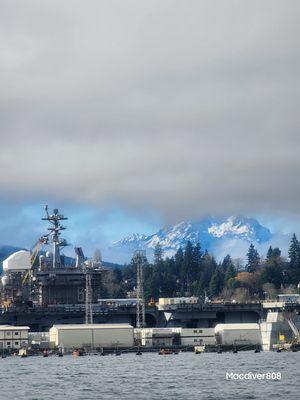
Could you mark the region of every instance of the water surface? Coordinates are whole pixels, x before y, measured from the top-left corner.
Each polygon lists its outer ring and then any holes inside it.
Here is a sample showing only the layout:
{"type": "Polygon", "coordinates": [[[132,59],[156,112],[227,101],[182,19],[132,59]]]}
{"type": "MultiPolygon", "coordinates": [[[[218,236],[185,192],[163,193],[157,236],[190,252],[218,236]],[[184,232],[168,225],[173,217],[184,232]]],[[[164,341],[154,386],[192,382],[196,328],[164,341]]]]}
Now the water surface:
{"type": "Polygon", "coordinates": [[[0,399],[11,400],[63,400],[119,399],[124,400],[155,399],[202,400],[231,399],[282,399],[286,400],[299,398],[300,388],[300,353],[279,353],[273,352],[267,353],[239,352],[238,354],[228,353],[217,354],[211,353],[196,355],[192,353],[181,353],[177,355],[160,356],[154,353],[148,353],[138,357],[134,354],[124,354],[118,357],[112,355],[103,357],[99,356],[91,356],[81,357],[65,356],[61,358],[54,356],[46,358],[40,357],[30,357],[22,359],[18,357],[9,357],[0,360],[0,399]],[[254,373],[281,372],[281,380],[226,380],[226,372],[241,373],[250,372],[254,373]]]}

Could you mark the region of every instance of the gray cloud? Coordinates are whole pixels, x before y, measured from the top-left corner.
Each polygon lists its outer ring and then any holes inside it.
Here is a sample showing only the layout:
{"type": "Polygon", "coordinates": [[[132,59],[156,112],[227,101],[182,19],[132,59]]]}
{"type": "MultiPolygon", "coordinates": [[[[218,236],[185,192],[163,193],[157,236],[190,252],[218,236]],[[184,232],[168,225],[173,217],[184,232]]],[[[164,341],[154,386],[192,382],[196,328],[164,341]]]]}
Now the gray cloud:
{"type": "Polygon", "coordinates": [[[210,214],[284,212],[300,213],[299,159],[300,142],[298,113],[299,103],[299,17],[300,5],[298,1],[167,1],[114,0],[106,1],[25,1],[19,2],[1,1],[0,32],[1,57],[0,62],[0,116],[1,138],[0,159],[2,196],[15,198],[56,198],[102,205],[114,202],[133,208],[153,207],[158,209],[170,221],[210,214]]]}

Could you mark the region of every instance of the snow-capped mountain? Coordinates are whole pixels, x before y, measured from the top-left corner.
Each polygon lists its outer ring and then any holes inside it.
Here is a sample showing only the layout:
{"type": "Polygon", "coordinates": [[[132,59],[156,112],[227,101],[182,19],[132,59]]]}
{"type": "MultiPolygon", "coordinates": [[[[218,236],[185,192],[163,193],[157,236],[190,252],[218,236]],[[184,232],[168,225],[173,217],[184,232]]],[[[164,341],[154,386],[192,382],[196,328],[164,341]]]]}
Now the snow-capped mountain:
{"type": "Polygon", "coordinates": [[[113,243],[113,246],[117,245],[120,246],[132,244],[136,244],[136,243],[145,241],[146,240],[148,236],[143,234],[136,233],[132,233],[132,234],[126,237],[121,239],[117,242],[113,243]]]}
{"type": "Polygon", "coordinates": [[[158,242],[164,250],[165,255],[173,255],[180,247],[184,247],[188,241],[195,243],[200,242],[202,248],[216,253],[221,248],[229,249],[238,243],[243,243],[245,248],[251,243],[263,244],[267,242],[271,239],[272,235],[269,229],[261,225],[256,219],[239,216],[232,216],[228,218],[209,218],[194,222],[193,221],[181,222],[173,226],[168,226],[151,235],[133,234],[118,241],[112,244],[112,248],[116,251],[124,251],[129,254],[136,249],[146,249],[151,254],[158,242]]]}

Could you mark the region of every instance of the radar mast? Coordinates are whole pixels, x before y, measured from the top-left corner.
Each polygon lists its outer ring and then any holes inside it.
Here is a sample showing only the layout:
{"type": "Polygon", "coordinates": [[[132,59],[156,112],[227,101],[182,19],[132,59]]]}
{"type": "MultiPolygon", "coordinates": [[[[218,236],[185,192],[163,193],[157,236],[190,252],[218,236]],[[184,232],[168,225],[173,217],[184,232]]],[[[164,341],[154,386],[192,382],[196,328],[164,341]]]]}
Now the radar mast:
{"type": "Polygon", "coordinates": [[[66,227],[62,226],[61,223],[62,220],[67,220],[68,218],[61,214],[60,215],[58,209],[53,209],[53,214],[49,214],[49,209],[47,204],[44,207],[46,215],[47,216],[41,219],[47,221],[51,224],[48,228],[49,233],[44,236],[45,242],[47,244],[53,244],[53,250],[52,269],[58,269],[62,268],[62,264],[60,254],[60,248],[66,246],[67,244],[66,240],[60,237],[61,231],[66,229],[66,227]]]}

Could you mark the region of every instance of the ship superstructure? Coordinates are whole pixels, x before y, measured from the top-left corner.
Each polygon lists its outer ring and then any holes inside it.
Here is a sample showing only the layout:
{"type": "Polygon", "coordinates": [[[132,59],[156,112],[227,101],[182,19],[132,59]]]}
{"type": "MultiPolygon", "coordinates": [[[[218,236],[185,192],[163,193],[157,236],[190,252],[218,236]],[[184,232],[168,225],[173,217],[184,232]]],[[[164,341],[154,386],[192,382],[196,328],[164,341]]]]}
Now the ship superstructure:
{"type": "Polygon", "coordinates": [[[65,256],[61,254],[61,249],[68,245],[66,240],[61,236],[66,227],[62,225],[62,221],[68,220],[65,216],[59,213],[59,209],[54,209],[52,213],[49,213],[48,206],[45,206],[45,216],[41,220],[49,222],[48,232],[39,239],[32,252],[22,251],[15,253],[4,262],[4,274],[2,278],[2,289],[1,296],[3,305],[8,306],[27,307],[41,306],[45,307],[56,304],[85,304],[86,277],[86,270],[88,264],[89,271],[91,291],[90,290],[91,301],[96,304],[101,294],[101,278],[103,270],[101,263],[86,263],[83,253],[81,248],[75,248],[76,256],[76,262],[65,262],[65,256]],[[50,246],[50,250],[43,250],[50,246]]]}

